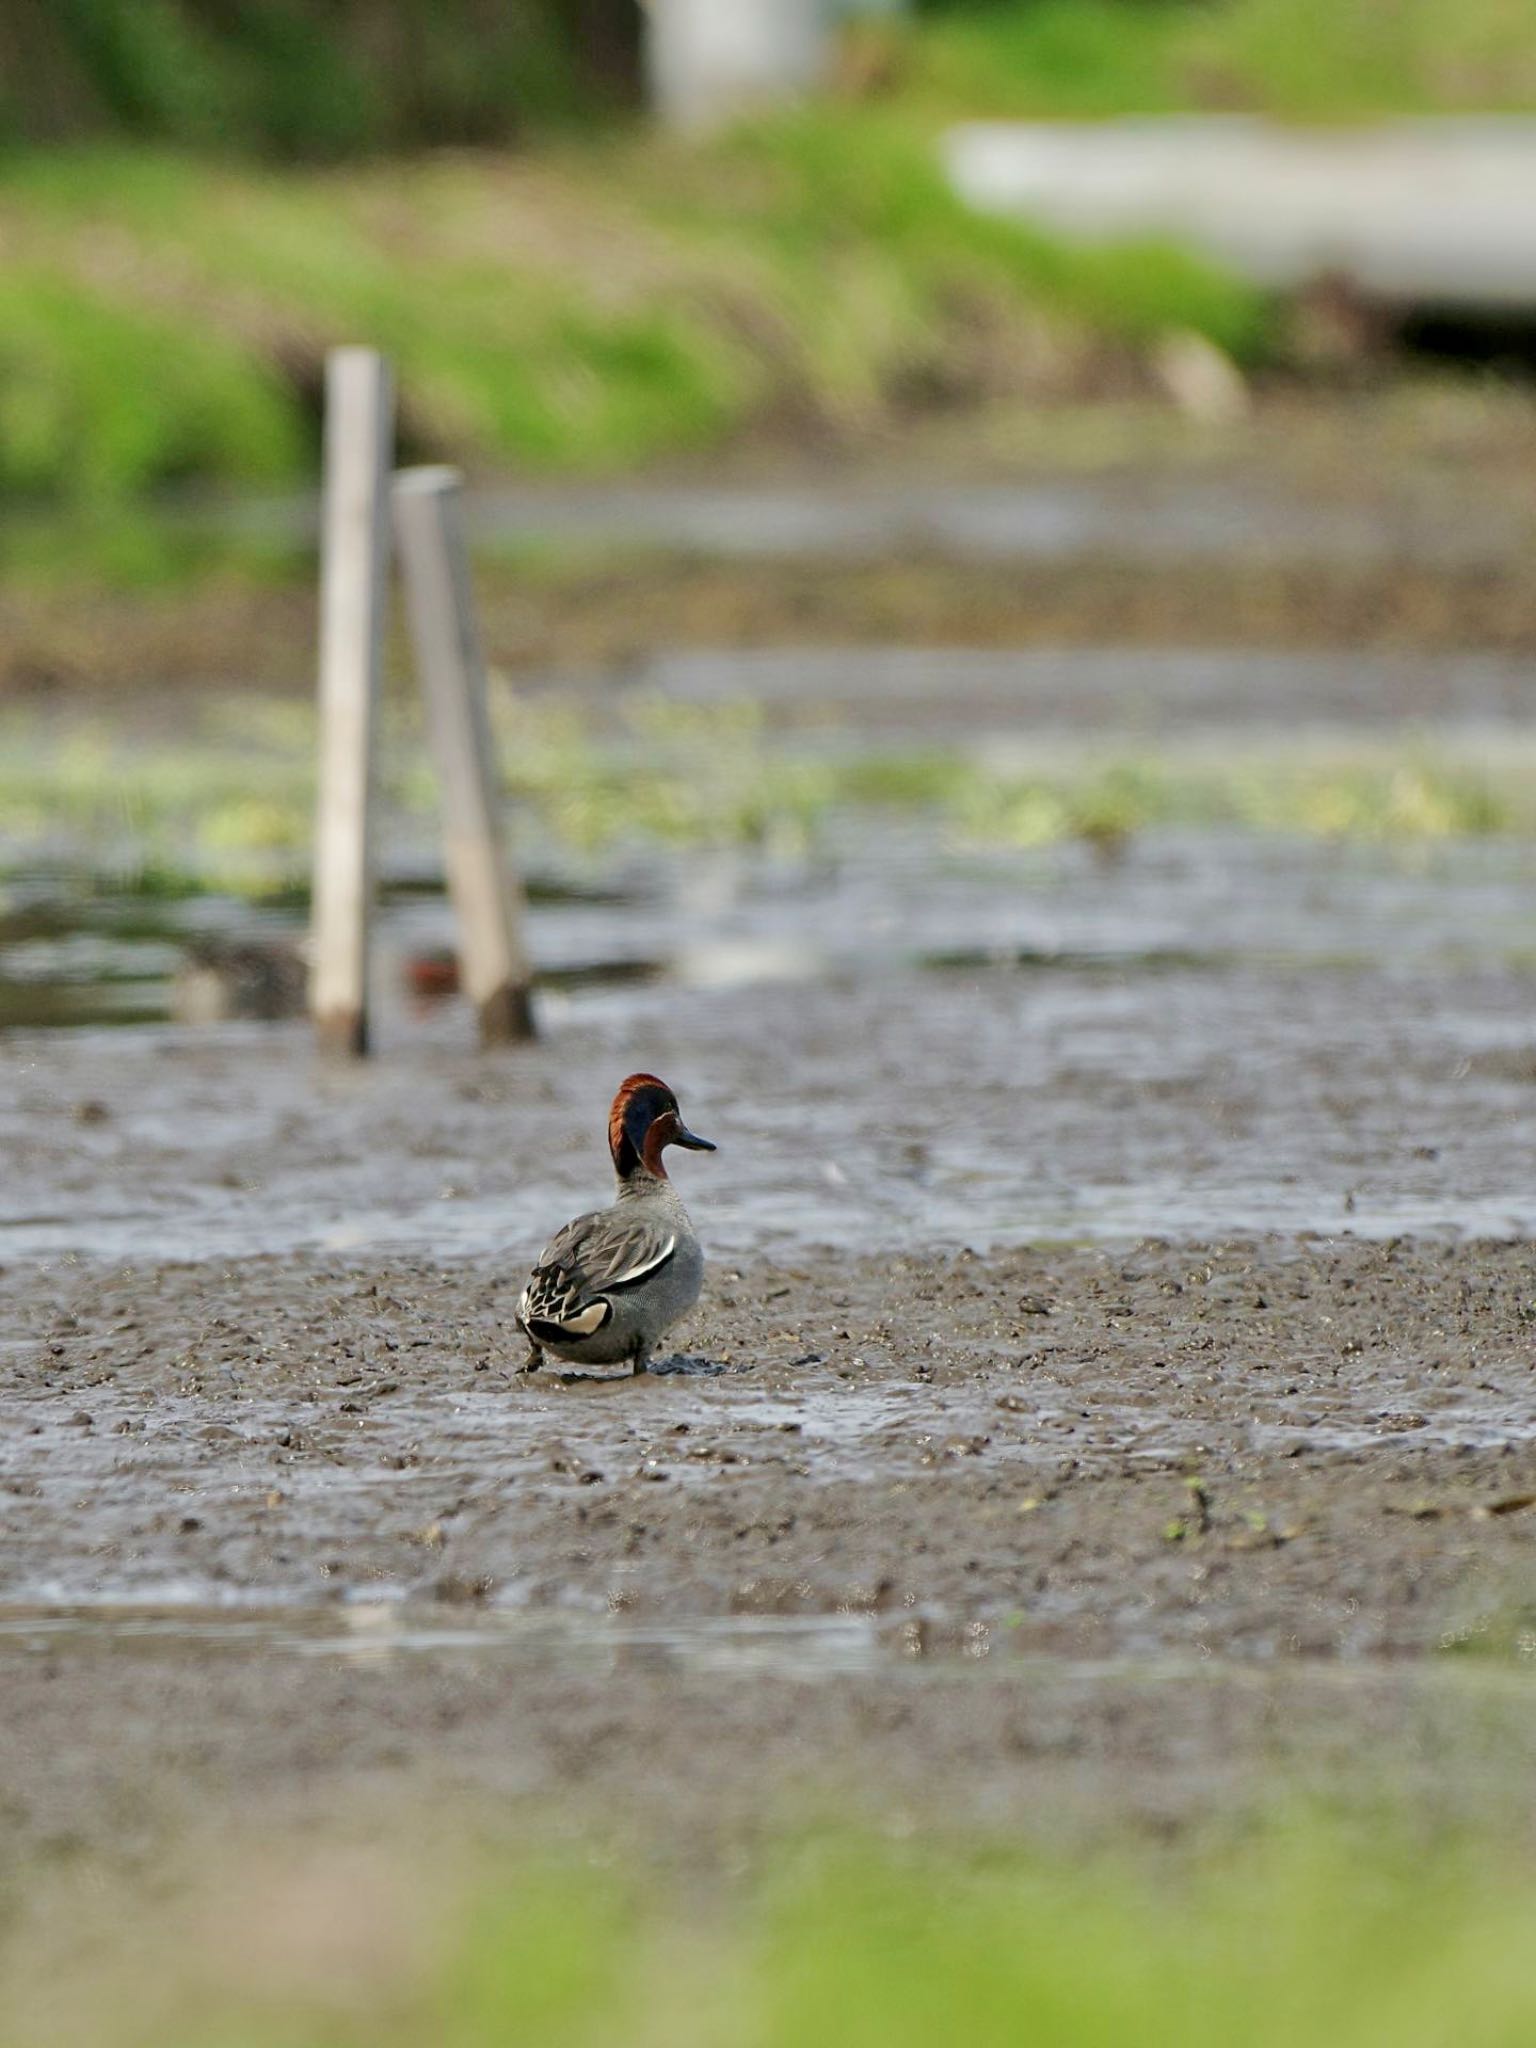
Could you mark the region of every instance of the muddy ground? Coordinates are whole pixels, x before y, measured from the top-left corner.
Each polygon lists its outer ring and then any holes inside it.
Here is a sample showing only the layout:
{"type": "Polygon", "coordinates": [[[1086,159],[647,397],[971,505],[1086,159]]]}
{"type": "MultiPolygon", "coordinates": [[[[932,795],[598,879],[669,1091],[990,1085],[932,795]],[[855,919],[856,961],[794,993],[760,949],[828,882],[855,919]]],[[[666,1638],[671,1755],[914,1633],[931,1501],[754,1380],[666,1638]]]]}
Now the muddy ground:
{"type": "Polygon", "coordinates": [[[426,1799],[470,1802],[480,1831],[601,1822],[680,1862],[805,1813],[1096,1835],[1241,1816],[1299,1788],[1348,1804],[1395,1796],[1445,1816],[1524,1828],[1536,1775],[1529,1664],[1536,1453],[1528,1248],[1252,1242],[891,1259],[823,1254],[717,1272],[680,1364],[635,1384],[515,1377],[501,1262],[267,1260],[72,1274],[44,1291],[8,1275],[4,1490],[8,1586],[38,1599],[137,1586],[262,1606],[145,1611],[0,1614],[6,1710],[0,1785],[12,1848],[149,1853],[166,1830],[218,1814],[379,1822],[426,1799]]]}
{"type": "MultiPolygon", "coordinates": [[[[780,449],[637,481],[473,492],[477,595],[489,659],[514,677],[623,672],[661,648],[799,646],[1285,648],[1529,652],[1536,646],[1536,544],[1528,481],[1536,450],[1536,408],[1521,388],[1446,382],[1362,392],[1267,392],[1251,416],[1224,429],[1197,430],[1158,406],[1031,409],[933,422],[861,457],[780,449]]],[[[313,503],[169,506],[153,527],[165,587],[117,577],[89,527],[77,543],[67,526],[11,537],[18,570],[0,594],[0,692],[33,704],[143,698],[147,688],[310,690],[314,663],[313,503]]],[[[406,672],[403,633],[396,632],[391,667],[406,672]]]]}
{"type": "MultiPolygon", "coordinates": [[[[958,563],[917,554],[869,565],[791,553],[787,559],[731,561],[626,552],[621,541],[598,566],[580,558],[530,578],[521,568],[486,560],[476,574],[487,656],[498,669],[520,679],[556,671],[624,672],[657,647],[857,646],[873,642],[931,648],[1096,646],[1131,642],[1162,648],[1460,649],[1470,645],[1521,656],[1536,650],[1536,579],[1526,560],[1507,565],[1330,561],[1307,549],[1299,560],[1179,561],[1029,561],[1006,552],[993,561],[958,563]]],[[[0,607],[0,690],[28,705],[133,695],[149,675],[161,689],[307,691],[312,687],[316,600],[309,577],[275,586],[220,581],[152,601],[74,592],[14,596],[0,607]]],[[[396,633],[389,649],[392,675],[406,676],[404,634],[396,633]]]]}
{"type": "Polygon", "coordinates": [[[1349,1801],[1404,1794],[1433,1812],[1522,1828],[1536,1780],[1528,1666],[1536,1551],[1536,1273],[1525,1228],[1465,1238],[1422,1204],[1485,1214],[1524,1198],[1529,1075],[1485,1038],[1528,1034],[1529,978],[1485,969],[1459,992],[1482,1053],[1464,1054],[1442,980],[1358,969],[1105,976],[1067,969],[1031,997],[1010,972],[589,1000],[533,1051],[484,1063],[437,1024],[398,1034],[366,1076],[316,1070],[299,1027],[13,1038],[5,1138],[12,1169],[0,1285],[3,1731],[0,1794],[16,1851],[152,1853],[169,1829],[223,1815],[379,1822],[427,1800],[488,1830],[597,1824],[687,1863],[788,1817],[848,1807],[881,1823],[1103,1833],[1233,1818],[1299,1787],[1349,1801]],[[592,1102],[630,1059],[661,1058],[722,1153],[678,1168],[715,1261],[678,1365],[635,1384],[522,1377],[510,1316],[522,1266],[549,1225],[603,1190],[592,1102]],[[1114,1215],[1239,1213],[1266,1189],[1295,1205],[1298,1226],[1126,1239],[1114,1215]],[[1076,1190],[1075,1224],[1055,1231],[1018,1222],[1040,1181],[1076,1190]],[[1420,1219],[1419,1236],[1391,1230],[1393,1202],[1420,1219]],[[954,1226],[977,1203],[973,1246],[954,1226]]]}
{"type": "Polygon", "coordinates": [[[7,1575],[13,1590],[258,1592],[308,1602],[373,1595],[666,1617],[869,1613],[887,1618],[896,1647],[964,1645],[980,1632],[1010,1649],[1092,1655],[1394,1656],[1432,1650],[1469,1611],[1471,1570],[1484,1603],[1521,1562],[1536,1524],[1536,1390],[1530,1371],[1533,1272],[1525,1246],[1249,1242],[1011,1251],[933,1259],[812,1253],[717,1271],[687,1350],[638,1382],[521,1371],[506,1262],[264,1260],[74,1275],[7,1320],[41,1326],[13,1349],[6,1377],[7,1575]]]}

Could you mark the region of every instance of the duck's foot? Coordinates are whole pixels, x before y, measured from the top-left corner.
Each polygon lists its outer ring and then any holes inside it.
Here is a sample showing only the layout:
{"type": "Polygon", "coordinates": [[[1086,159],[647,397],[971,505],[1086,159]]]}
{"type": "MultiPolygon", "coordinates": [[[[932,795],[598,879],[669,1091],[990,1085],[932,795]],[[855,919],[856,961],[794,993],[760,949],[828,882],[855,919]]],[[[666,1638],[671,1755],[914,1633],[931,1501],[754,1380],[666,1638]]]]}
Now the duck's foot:
{"type": "Polygon", "coordinates": [[[543,1349],[530,1339],[527,1354],[519,1371],[525,1374],[539,1371],[544,1363],[543,1349]]]}
{"type": "Polygon", "coordinates": [[[633,1355],[632,1368],[632,1376],[636,1377],[648,1373],[650,1369],[650,1355],[648,1349],[639,1347],[633,1355]]]}

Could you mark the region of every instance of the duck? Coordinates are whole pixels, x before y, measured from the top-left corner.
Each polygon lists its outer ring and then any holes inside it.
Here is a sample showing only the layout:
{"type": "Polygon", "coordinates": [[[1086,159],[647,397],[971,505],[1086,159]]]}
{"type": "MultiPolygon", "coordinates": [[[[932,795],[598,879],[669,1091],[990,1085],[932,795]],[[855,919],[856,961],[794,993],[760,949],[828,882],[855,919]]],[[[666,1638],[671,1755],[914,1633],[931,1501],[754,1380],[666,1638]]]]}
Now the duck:
{"type": "Polygon", "coordinates": [[[646,1372],[658,1341],[698,1302],[704,1267],[703,1254],[686,1209],[668,1177],[663,1156],[669,1146],[714,1153],[716,1145],[686,1128],[673,1090],[652,1073],[634,1073],[621,1082],[610,1108],[607,1135],[617,1186],[611,1206],[579,1216],[564,1227],[543,1250],[520,1295],[516,1319],[530,1346],[524,1371],[538,1371],[547,1353],[574,1365],[611,1365],[628,1361],[635,1376],[646,1372]]]}

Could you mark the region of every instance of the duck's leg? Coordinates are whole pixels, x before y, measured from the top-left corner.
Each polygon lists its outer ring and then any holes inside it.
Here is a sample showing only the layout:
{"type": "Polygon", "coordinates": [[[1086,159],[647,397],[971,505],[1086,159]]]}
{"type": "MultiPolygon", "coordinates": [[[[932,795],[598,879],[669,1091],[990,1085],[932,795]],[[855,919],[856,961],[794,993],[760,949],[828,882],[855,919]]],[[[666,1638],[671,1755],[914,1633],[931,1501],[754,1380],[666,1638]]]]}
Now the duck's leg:
{"type": "Polygon", "coordinates": [[[638,1340],[632,1356],[632,1377],[648,1373],[651,1347],[638,1340]]]}
{"type": "Polygon", "coordinates": [[[544,1362],[544,1353],[542,1348],[526,1329],[520,1324],[528,1344],[528,1349],[524,1362],[518,1370],[524,1373],[530,1373],[540,1370],[544,1362]]]}

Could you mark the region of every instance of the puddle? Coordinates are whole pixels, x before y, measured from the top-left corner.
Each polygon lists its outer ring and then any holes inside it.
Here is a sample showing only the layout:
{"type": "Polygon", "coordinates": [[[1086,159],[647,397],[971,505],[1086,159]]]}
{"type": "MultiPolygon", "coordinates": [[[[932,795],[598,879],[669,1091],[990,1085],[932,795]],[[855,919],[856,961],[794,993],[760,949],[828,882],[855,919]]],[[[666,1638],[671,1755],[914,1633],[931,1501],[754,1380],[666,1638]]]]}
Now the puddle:
{"type": "MultiPolygon", "coordinates": [[[[1271,1691],[1277,1683],[1348,1694],[1378,1683],[1371,1660],[1328,1660],[1170,1653],[1150,1634],[1140,1646],[1132,1636],[1118,1654],[1040,1653],[1004,1622],[937,1629],[928,1621],[900,1616],[701,1617],[663,1622],[500,1610],[446,1621],[407,1603],[339,1603],[325,1608],[207,1607],[173,1604],[33,1606],[0,1604],[0,1660],[70,1652],[169,1661],[223,1659],[337,1664],[387,1680],[403,1680],[405,1667],[439,1660],[492,1662],[509,1670],[574,1682],[699,1679],[730,1686],[775,1681],[812,1686],[875,1679],[882,1684],[961,1672],[1013,1686],[1022,1680],[1051,1691],[1065,1683],[1120,1697],[1194,1687],[1271,1691]]],[[[1443,1655],[1416,1668],[1416,1691],[1528,1700],[1531,1676],[1518,1659],[1443,1655]]]]}
{"type": "MultiPolygon", "coordinates": [[[[1517,841],[1447,841],[1403,849],[1190,829],[1145,831],[1113,859],[1077,840],[1036,847],[961,847],[942,826],[842,819],[813,856],[744,851],[656,854],[631,892],[540,892],[527,919],[539,990],[557,1007],[656,985],[695,991],[926,968],[954,975],[1010,967],[1022,973],[1219,971],[1257,961],[1276,971],[1438,962],[1449,968],[1532,955],[1527,904],[1536,881],[1536,848],[1517,841]]],[[[304,911],[213,896],[163,904],[65,893],[46,875],[9,879],[10,908],[0,913],[0,1032],[83,1026],[283,1018],[303,1008],[304,911]]],[[[387,892],[378,917],[376,1007],[403,1029],[430,1009],[440,964],[451,965],[455,930],[446,896],[418,879],[387,892]]]]}
{"type": "Polygon", "coordinates": [[[0,1606],[0,1652],[37,1652],[78,1646],[124,1651],[219,1653],[301,1659],[336,1658],[355,1666],[386,1669],[400,1660],[433,1655],[471,1655],[528,1663],[542,1670],[577,1675],[608,1669],[642,1671],[647,1669],[723,1678],[779,1677],[824,1680],[869,1674],[890,1659],[874,1618],[857,1616],[727,1617],[657,1623],[593,1616],[536,1614],[503,1610],[444,1619],[400,1602],[352,1602],[317,1609],[174,1605],[0,1606]]]}
{"type": "Polygon", "coordinates": [[[1536,1116],[1530,970],[1499,959],[1506,929],[1475,906],[1493,894],[1511,925],[1525,913],[1522,887],[1475,864],[1450,879],[1313,868],[1314,959],[1277,950],[1288,929],[1284,900],[1254,929],[1241,848],[1223,873],[1202,853],[1206,914],[1175,898],[1181,852],[1164,845],[1140,873],[1095,884],[1090,861],[1024,893],[954,879],[894,927],[874,913],[900,901],[900,867],[807,905],[801,921],[826,935],[798,973],[773,934],[785,906],[745,896],[716,929],[732,932],[722,972],[546,990],[541,1045],[498,1061],[477,1058],[463,1004],[385,1007],[376,1062],[346,1073],[316,1066],[304,1024],[37,1034],[1,1041],[0,1143],[14,1167],[0,1198],[0,1258],[206,1259],[298,1250],[431,1249],[443,1256],[531,1256],[557,1221],[604,1197],[602,1114],[617,1075],[644,1065],[678,1077],[686,1106],[723,1148],[717,1160],[680,1162],[676,1174],[714,1256],[792,1256],[803,1244],[898,1249],[1307,1231],[1338,1237],[1422,1233],[1527,1237],[1536,1225],[1530,1179],[1512,1169],[1511,1135],[1536,1116]],[[944,971],[892,962],[891,952],[948,939],[944,971]],[[838,954],[834,919],[849,901],[863,903],[838,954]],[[986,945],[955,947],[967,908],[986,945]],[[1139,902],[1141,950],[1118,951],[1139,902]]]}

